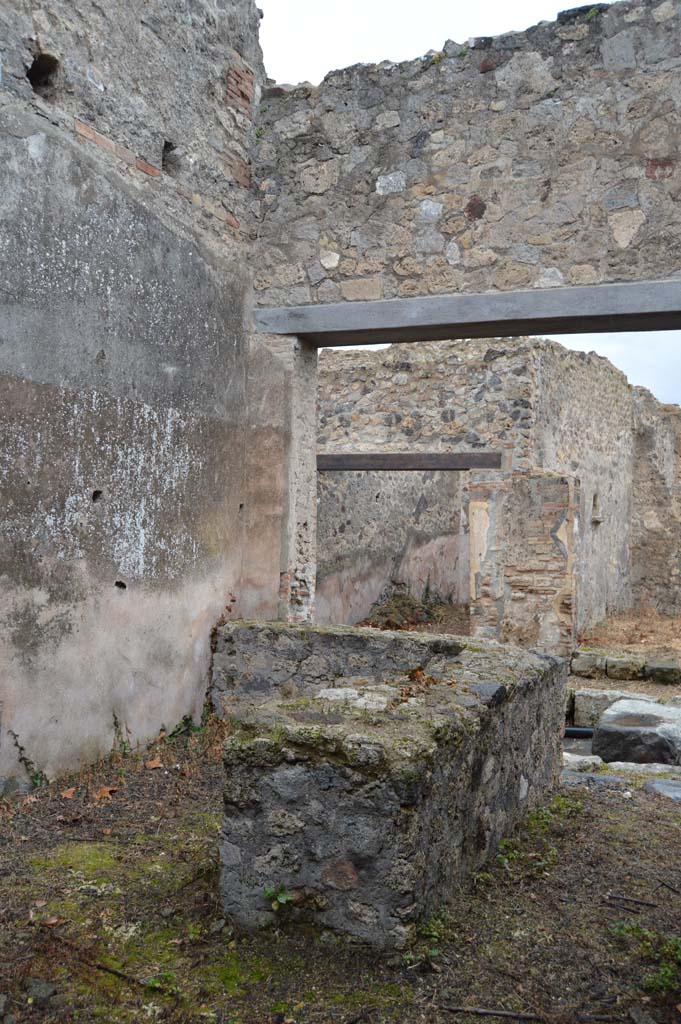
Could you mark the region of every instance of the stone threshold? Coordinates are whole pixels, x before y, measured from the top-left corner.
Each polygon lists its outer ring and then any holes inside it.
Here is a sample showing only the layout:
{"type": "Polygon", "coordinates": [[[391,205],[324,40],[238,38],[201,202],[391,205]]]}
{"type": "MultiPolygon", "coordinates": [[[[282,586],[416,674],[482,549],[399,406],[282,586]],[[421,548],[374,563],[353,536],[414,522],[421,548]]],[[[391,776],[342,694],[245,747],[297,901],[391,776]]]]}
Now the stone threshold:
{"type": "Polygon", "coordinates": [[[603,678],[625,681],[645,680],[664,685],[681,685],[681,664],[673,659],[648,662],[632,655],[613,654],[583,649],[573,651],[570,663],[570,670],[572,675],[590,679],[603,678]]]}

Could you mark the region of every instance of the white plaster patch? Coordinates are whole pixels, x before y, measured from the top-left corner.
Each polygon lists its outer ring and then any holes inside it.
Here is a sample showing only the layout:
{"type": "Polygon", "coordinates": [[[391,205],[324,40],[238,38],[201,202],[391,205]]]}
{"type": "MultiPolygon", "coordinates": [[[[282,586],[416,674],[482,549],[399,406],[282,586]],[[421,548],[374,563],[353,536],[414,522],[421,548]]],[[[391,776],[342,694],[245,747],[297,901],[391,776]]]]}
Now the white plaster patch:
{"type": "Polygon", "coordinates": [[[544,268],[541,272],[534,287],[543,288],[561,287],[564,283],[564,278],[562,272],[556,267],[544,268]]]}
{"type": "Polygon", "coordinates": [[[101,77],[98,71],[94,66],[90,65],[87,70],[87,79],[89,83],[95,87],[98,91],[103,92],[105,91],[105,87],[101,77]]]}
{"type": "Polygon", "coordinates": [[[378,115],[375,121],[375,126],[378,130],[387,129],[399,126],[401,122],[399,112],[395,110],[387,111],[378,115]]]}
{"type": "Polygon", "coordinates": [[[316,699],[351,705],[356,708],[368,710],[386,710],[392,694],[386,689],[369,689],[360,691],[350,687],[321,689],[318,693],[316,699]]]}
{"type": "Polygon", "coordinates": [[[671,19],[676,14],[676,10],[675,6],[671,0],[664,0],[666,1],[652,11],[653,17],[656,22],[661,23],[671,19]]]}
{"type": "Polygon", "coordinates": [[[38,162],[42,160],[46,149],[46,136],[42,133],[37,133],[29,137],[27,141],[27,147],[30,158],[38,162]]]}
{"type": "Polygon", "coordinates": [[[646,219],[644,213],[640,210],[628,210],[616,211],[609,216],[608,221],[613,237],[617,245],[623,249],[629,246],[644,223],[646,219]]]}
{"type": "Polygon", "coordinates": [[[327,270],[332,270],[338,267],[340,260],[340,254],[329,250],[322,250],[320,253],[320,262],[323,268],[327,270]]]}
{"type": "Polygon", "coordinates": [[[389,174],[379,176],[376,183],[376,192],[382,195],[397,194],[403,192],[406,188],[406,174],[402,171],[396,171],[389,174]]]}

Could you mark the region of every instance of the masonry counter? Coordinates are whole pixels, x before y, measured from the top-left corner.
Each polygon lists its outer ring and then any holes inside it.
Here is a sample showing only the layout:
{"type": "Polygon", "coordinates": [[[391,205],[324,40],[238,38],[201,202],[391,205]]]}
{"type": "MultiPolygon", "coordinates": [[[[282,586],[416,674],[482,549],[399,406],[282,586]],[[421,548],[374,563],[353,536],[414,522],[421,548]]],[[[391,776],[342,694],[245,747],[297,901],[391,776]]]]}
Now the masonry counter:
{"type": "Polygon", "coordinates": [[[567,669],[564,661],[487,641],[471,643],[465,638],[342,627],[317,627],[272,623],[232,622],[219,629],[213,674],[213,706],[234,725],[225,747],[224,823],[220,841],[222,898],[225,912],[237,926],[250,931],[284,917],[314,921],[322,927],[356,937],[380,949],[401,948],[411,940],[418,923],[444,907],[456,884],[478,868],[529,809],[543,800],[557,780],[567,669]]]}

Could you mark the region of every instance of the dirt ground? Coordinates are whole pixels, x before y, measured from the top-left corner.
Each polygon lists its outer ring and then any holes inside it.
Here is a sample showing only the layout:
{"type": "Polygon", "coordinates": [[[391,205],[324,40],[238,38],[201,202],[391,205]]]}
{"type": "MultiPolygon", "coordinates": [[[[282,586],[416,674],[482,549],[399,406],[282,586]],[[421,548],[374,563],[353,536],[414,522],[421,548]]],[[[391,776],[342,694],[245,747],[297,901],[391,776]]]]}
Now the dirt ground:
{"type": "Polygon", "coordinates": [[[580,638],[580,646],[605,649],[609,652],[641,655],[647,659],[666,659],[679,660],[681,656],[681,619],[664,617],[652,609],[639,609],[624,615],[610,618],[593,629],[585,632],[580,638]]]}
{"type": "Polygon", "coordinates": [[[486,869],[452,895],[452,903],[423,927],[420,941],[411,951],[384,959],[342,939],[287,924],[284,907],[280,929],[254,937],[235,936],[220,914],[216,845],[221,809],[221,749],[224,729],[209,721],[202,730],[164,738],[144,755],[123,750],[95,768],[0,805],[0,1010],[18,1022],[175,1022],[179,1024],[388,1024],[535,1020],[551,1024],[602,1022],[679,1024],[681,1016],[681,806],[640,791],[562,791],[529,817],[486,869]],[[505,1016],[480,1016],[464,1009],[504,1011],[505,1016]]]}
{"type": "Polygon", "coordinates": [[[365,620],[358,625],[390,630],[401,630],[464,636],[470,634],[470,610],[468,605],[457,605],[437,599],[427,599],[419,600],[407,593],[396,592],[373,606],[365,620]]]}

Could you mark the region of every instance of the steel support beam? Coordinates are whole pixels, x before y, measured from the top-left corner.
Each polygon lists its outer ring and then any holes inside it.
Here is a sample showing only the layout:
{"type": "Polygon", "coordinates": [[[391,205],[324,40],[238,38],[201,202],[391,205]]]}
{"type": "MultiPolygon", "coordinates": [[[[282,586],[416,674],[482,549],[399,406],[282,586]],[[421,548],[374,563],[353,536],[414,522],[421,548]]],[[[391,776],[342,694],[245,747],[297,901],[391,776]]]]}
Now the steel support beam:
{"type": "Polygon", "coordinates": [[[502,464],[502,457],[500,453],[492,452],[432,453],[415,452],[406,453],[381,452],[383,453],[357,453],[317,454],[317,468],[319,472],[356,471],[421,471],[428,470],[451,471],[466,471],[476,469],[500,469],[502,464]]]}
{"type": "Polygon", "coordinates": [[[256,328],[264,333],[295,335],[318,347],[425,341],[446,339],[511,337],[527,335],[626,332],[681,329],[681,279],[516,291],[452,295],[263,309],[255,311],[256,328]]]}

